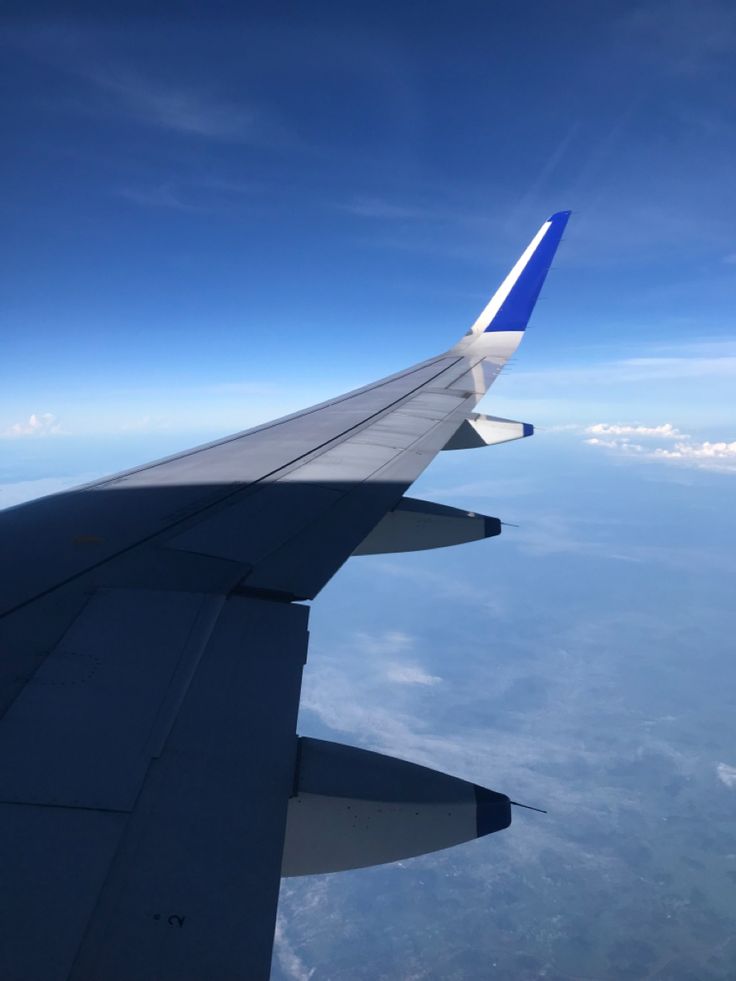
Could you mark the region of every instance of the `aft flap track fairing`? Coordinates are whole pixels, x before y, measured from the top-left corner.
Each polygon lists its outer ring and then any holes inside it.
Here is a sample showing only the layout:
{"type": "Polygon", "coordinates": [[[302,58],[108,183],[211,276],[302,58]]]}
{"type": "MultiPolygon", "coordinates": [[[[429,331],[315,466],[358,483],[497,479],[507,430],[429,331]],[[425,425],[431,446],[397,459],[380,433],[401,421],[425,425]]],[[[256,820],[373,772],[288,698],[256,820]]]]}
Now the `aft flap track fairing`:
{"type": "Polygon", "coordinates": [[[393,510],[388,512],[354,551],[353,555],[380,554],[421,550],[460,544],[496,536],[501,533],[501,523],[498,518],[418,499],[403,496],[393,510]]]}
{"type": "Polygon", "coordinates": [[[510,799],[504,795],[416,764],[342,744],[302,737],[299,741],[298,765],[294,794],[289,802],[281,875],[294,876],[340,871],[395,861],[442,849],[507,828],[511,822],[510,799]]]}
{"type": "Polygon", "coordinates": [[[445,450],[453,450],[483,447],[511,441],[533,435],[535,429],[531,424],[475,413],[471,413],[449,440],[443,448],[445,450]]]}

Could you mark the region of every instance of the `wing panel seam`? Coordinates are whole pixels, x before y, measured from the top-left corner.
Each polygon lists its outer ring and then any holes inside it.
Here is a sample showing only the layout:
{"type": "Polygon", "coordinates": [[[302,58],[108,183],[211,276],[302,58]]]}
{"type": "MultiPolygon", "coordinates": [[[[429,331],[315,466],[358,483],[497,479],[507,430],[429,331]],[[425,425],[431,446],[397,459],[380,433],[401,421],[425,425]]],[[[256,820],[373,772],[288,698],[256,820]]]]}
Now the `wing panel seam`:
{"type": "Polygon", "coordinates": [[[1,612],[0,619],[13,613],[27,606],[33,602],[82,577],[147,543],[153,541],[185,521],[189,520],[196,514],[204,514],[209,510],[235,497],[246,489],[260,483],[331,444],[343,439],[346,434],[358,429],[367,423],[387,412],[394,406],[408,400],[411,396],[461,361],[463,357],[457,356],[450,365],[446,365],[432,377],[408,392],[403,394],[393,402],[368,416],[336,436],[304,452],[287,463],[261,476],[244,486],[238,486],[231,492],[222,496],[216,501],[204,506],[200,511],[192,512],[170,524],[162,526],[152,534],[143,538],[44,590],[1,612]]]}

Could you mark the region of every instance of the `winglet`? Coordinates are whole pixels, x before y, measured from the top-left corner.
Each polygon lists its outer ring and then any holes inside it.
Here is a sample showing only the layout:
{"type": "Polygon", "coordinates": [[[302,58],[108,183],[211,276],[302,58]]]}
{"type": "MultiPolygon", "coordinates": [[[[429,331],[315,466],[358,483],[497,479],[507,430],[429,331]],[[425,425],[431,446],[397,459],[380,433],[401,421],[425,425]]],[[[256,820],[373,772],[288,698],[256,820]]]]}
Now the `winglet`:
{"type": "Polygon", "coordinates": [[[478,335],[484,332],[507,331],[524,331],[526,327],[550,267],[571,212],[562,210],[552,215],[541,227],[470,330],[472,334],[478,335]]]}

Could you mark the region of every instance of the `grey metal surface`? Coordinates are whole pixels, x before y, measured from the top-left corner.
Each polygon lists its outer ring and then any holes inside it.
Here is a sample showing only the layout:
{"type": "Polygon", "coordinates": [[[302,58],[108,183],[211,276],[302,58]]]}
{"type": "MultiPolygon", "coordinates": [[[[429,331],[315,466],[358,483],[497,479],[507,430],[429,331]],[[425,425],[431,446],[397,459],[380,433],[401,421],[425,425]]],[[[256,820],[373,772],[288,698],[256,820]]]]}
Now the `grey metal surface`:
{"type": "Polygon", "coordinates": [[[354,551],[353,555],[381,554],[429,549],[467,543],[501,534],[501,523],[498,519],[448,506],[403,496],[393,509],[384,516],[354,551]]]}
{"type": "Polygon", "coordinates": [[[95,810],[0,803],[0,977],[5,981],[66,981],[86,925],[96,905],[125,824],[126,815],[95,810]]]}
{"type": "Polygon", "coordinates": [[[132,810],[146,772],[172,719],[173,708],[189,683],[191,671],[202,652],[222,606],[223,598],[178,592],[163,593],[144,590],[104,590],[93,595],[62,640],[47,657],[4,716],[0,742],[0,800],[7,802],[128,811],[132,810]]]}
{"type": "Polygon", "coordinates": [[[445,446],[444,450],[453,450],[485,447],[526,437],[532,435],[534,430],[531,425],[512,420],[475,413],[471,413],[453,435],[445,446]]]}
{"type": "Polygon", "coordinates": [[[277,905],[287,801],[293,785],[296,745],[295,729],[302,670],[307,648],[307,609],[301,606],[233,598],[227,601],[161,754],[153,763],[96,908],[70,977],[75,981],[125,981],[155,977],[156,981],[199,981],[203,979],[268,978],[277,905]]]}
{"type": "Polygon", "coordinates": [[[249,487],[331,449],[332,445],[430,382],[459,361],[458,357],[442,357],[349,395],[282,420],[95,483],[0,512],[0,616],[23,603],[167,533],[173,532],[248,491],[249,487]]]}
{"type": "Polygon", "coordinates": [[[225,505],[186,530],[166,540],[167,547],[200,553],[241,563],[247,563],[249,567],[270,552],[287,542],[342,497],[344,490],[315,484],[301,485],[297,494],[290,486],[265,481],[257,487],[254,493],[225,505]]]}
{"type": "Polygon", "coordinates": [[[307,654],[307,608],[252,599],[121,590],[94,596],[12,709],[0,730],[0,854],[2,862],[0,977],[21,981],[157,979],[268,978],[287,802],[292,787],[296,746],[295,728],[303,664],[307,654]]]}
{"type": "Polygon", "coordinates": [[[295,796],[290,798],[282,870],[284,876],[298,876],[363,867],[403,859],[456,845],[506,827],[511,823],[510,802],[506,796],[422,766],[342,744],[307,738],[300,738],[295,796]]]}

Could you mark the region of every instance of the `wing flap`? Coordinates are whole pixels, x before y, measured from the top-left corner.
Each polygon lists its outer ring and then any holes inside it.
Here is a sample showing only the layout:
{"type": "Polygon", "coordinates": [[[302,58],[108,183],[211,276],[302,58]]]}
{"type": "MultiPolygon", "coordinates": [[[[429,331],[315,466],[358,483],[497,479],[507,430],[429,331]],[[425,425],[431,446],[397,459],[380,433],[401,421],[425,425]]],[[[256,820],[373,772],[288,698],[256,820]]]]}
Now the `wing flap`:
{"type": "Polygon", "coordinates": [[[13,901],[4,912],[3,935],[19,939],[0,945],[0,977],[120,981],[154,976],[160,981],[228,977],[268,978],[287,802],[293,781],[298,701],[307,643],[307,608],[292,604],[171,592],[121,590],[96,593],[8,712],[0,729],[0,843],[9,854],[3,865],[3,893],[13,901]],[[58,915],[64,929],[48,928],[47,919],[58,915]]]}
{"type": "Polygon", "coordinates": [[[127,815],[86,809],[0,803],[0,865],[3,887],[0,893],[0,976],[5,981],[67,981],[82,935],[96,904],[125,826],[127,815]]]}
{"type": "Polygon", "coordinates": [[[143,590],[102,590],[94,594],[58,645],[48,655],[3,718],[0,745],[0,796],[6,802],[125,811],[132,809],[152,755],[158,717],[179,667],[199,657],[223,600],[219,598],[172,592],[159,593],[143,590]]]}
{"type": "Polygon", "coordinates": [[[306,655],[308,609],[297,605],[231,598],[225,605],[160,757],[154,760],[95,910],[71,976],[72,981],[119,981],[156,976],[157,981],[200,981],[204,978],[268,978],[279,885],[287,803],[293,783],[296,748],[295,730],[302,668],[306,655]]]}

